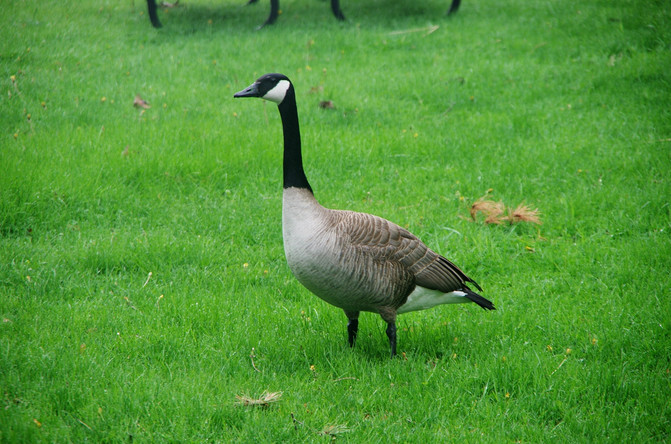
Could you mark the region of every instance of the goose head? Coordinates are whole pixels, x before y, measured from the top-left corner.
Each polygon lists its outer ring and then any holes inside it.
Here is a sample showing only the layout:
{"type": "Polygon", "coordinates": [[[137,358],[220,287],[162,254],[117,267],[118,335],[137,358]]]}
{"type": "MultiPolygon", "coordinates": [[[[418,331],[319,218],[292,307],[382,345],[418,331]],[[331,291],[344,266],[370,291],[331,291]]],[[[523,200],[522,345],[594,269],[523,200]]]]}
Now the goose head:
{"type": "Polygon", "coordinates": [[[253,84],[241,91],[234,94],[234,98],[249,97],[256,97],[271,101],[277,104],[281,104],[287,95],[292,86],[291,82],[285,75],[276,73],[270,73],[259,77],[253,84]]]}

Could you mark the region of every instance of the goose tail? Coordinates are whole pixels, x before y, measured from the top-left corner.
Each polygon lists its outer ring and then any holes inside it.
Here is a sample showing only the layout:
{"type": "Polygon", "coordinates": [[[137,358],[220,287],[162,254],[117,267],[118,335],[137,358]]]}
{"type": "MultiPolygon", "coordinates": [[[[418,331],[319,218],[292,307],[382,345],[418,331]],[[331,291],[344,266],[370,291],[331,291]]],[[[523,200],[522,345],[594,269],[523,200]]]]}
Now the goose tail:
{"type": "MultiPolygon", "coordinates": [[[[471,301],[474,302],[484,309],[487,310],[495,310],[495,307],[493,303],[479,294],[472,291],[468,287],[464,286],[461,290],[465,293],[465,297],[471,301]]],[[[481,288],[478,286],[479,290],[481,288]]]]}

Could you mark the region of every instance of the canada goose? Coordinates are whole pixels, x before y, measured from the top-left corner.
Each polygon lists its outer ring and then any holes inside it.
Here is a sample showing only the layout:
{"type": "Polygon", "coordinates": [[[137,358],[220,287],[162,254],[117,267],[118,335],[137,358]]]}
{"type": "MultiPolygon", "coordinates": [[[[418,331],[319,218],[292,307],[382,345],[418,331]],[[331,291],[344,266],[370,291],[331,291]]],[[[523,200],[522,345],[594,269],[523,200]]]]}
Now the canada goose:
{"type": "Polygon", "coordinates": [[[283,201],[282,222],[285,254],[289,266],[296,278],[310,291],[327,302],[344,310],[348,320],[348,338],[350,346],[354,346],[358,329],[359,311],[377,312],[387,324],[386,333],[389,339],[392,358],[396,353],[396,314],[429,308],[441,304],[474,302],[484,309],[495,310],[493,303],[468,288],[467,283],[472,283],[480,292],[482,288],[451,262],[431,250],[415,236],[403,228],[382,218],[370,214],[324,208],[316,201],[303,169],[298,115],[294,87],[288,78],[281,74],[271,73],[262,76],[247,88],[235,94],[234,97],[257,97],[277,103],[283,126],[284,147],[283,166],[283,201]]]}

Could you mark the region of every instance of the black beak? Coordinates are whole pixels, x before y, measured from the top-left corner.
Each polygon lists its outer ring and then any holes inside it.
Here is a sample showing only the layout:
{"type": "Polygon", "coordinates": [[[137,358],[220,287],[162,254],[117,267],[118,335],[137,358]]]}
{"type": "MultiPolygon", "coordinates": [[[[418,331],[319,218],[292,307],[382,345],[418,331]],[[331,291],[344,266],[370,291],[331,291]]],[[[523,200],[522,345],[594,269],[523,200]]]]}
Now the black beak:
{"type": "Polygon", "coordinates": [[[258,83],[256,82],[251,85],[243,90],[238,92],[234,94],[234,98],[247,97],[260,97],[260,95],[258,89],[258,83]]]}

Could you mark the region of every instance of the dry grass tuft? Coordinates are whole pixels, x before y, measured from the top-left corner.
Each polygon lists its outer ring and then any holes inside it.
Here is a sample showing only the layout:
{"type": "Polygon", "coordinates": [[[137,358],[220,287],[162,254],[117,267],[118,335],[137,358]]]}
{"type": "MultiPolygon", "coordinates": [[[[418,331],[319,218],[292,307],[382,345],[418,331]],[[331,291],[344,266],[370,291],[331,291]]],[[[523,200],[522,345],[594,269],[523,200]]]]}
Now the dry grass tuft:
{"type": "Polygon", "coordinates": [[[473,220],[476,220],[477,213],[480,212],[484,214],[485,218],[484,222],[488,224],[500,224],[506,219],[500,215],[504,213],[505,208],[504,203],[480,199],[471,206],[470,213],[473,220]]]}
{"type": "Polygon", "coordinates": [[[498,225],[507,221],[511,224],[526,222],[538,224],[542,224],[540,217],[540,211],[537,209],[530,209],[526,204],[519,204],[514,210],[508,209],[508,214],[504,215],[506,208],[502,201],[496,202],[492,200],[487,200],[480,198],[470,207],[470,214],[473,221],[477,220],[477,214],[481,213],[485,216],[484,223],[498,225]]]}
{"type": "Polygon", "coordinates": [[[282,392],[270,392],[264,391],[259,398],[253,398],[246,395],[236,395],[237,400],[236,405],[251,406],[269,407],[273,403],[279,401],[282,395],[282,392]]]}
{"type": "Polygon", "coordinates": [[[520,204],[516,209],[511,211],[509,209],[509,214],[507,218],[511,224],[522,222],[526,222],[538,224],[542,224],[540,217],[540,213],[537,208],[532,210],[524,204],[520,204]]]}
{"type": "Polygon", "coordinates": [[[333,437],[334,439],[337,435],[349,432],[350,430],[347,426],[343,425],[333,425],[331,426],[325,426],[319,433],[319,434],[333,437]]]}

